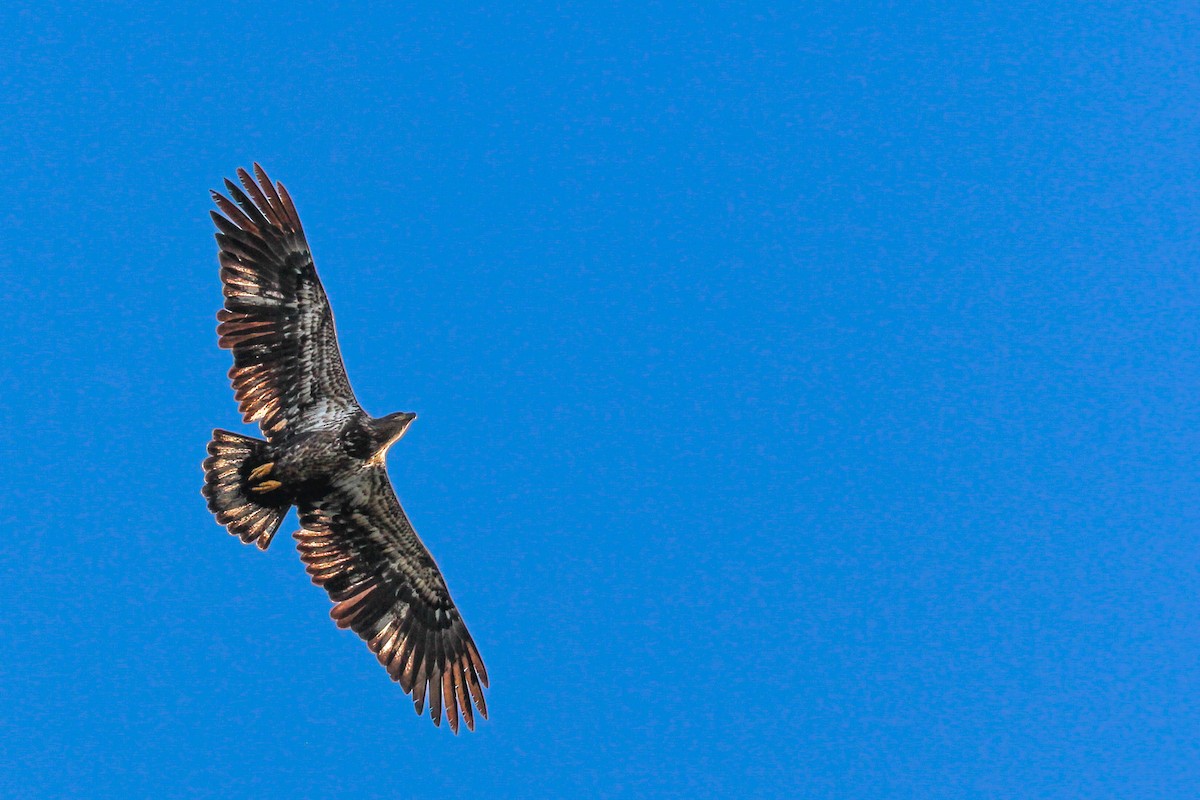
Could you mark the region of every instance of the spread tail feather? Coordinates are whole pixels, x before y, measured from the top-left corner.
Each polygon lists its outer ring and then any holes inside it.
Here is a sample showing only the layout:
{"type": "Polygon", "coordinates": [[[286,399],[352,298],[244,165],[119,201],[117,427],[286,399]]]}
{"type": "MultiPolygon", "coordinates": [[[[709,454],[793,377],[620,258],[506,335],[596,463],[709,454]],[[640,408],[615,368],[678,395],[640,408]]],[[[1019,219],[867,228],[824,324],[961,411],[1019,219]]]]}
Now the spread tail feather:
{"type": "Polygon", "coordinates": [[[281,506],[270,502],[272,493],[254,496],[248,490],[252,477],[251,473],[263,466],[263,455],[268,442],[217,428],[207,448],[209,456],[203,463],[205,474],[205,484],[202,492],[218,522],[245,543],[255,542],[260,549],[266,550],[290,507],[286,502],[281,506]]]}

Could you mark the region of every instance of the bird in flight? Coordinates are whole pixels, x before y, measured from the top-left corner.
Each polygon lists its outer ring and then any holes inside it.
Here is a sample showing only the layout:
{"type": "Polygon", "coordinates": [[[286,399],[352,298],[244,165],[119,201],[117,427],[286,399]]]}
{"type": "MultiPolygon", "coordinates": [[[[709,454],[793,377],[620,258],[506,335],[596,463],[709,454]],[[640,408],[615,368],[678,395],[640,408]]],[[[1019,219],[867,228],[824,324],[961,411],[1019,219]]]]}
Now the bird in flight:
{"type": "Polygon", "coordinates": [[[403,435],[417,415],[401,412],[374,419],[363,411],[350,387],[338,346],[332,314],[291,196],[280,182],[273,184],[257,163],[252,176],[243,169],[236,171],[242,187],[226,179],[227,196],[211,192],[218,211],[210,212],[215,225],[225,306],[217,313],[219,346],[232,351],[234,364],[228,374],[245,422],[257,422],[266,440],[217,429],[208,447],[203,494],[218,522],[242,541],[266,550],[290,508],[295,505],[302,528],[293,535],[312,581],[326,590],[334,604],[330,614],[340,628],[350,628],[361,637],[395,681],[411,696],[419,716],[428,698],[430,719],[440,727],[443,705],[451,731],[458,732],[460,712],[468,730],[474,730],[472,699],[481,716],[488,716],[482,687],[489,685],[485,666],[434,560],[413,529],[394,492],[386,471],[385,452],[403,435]]]}

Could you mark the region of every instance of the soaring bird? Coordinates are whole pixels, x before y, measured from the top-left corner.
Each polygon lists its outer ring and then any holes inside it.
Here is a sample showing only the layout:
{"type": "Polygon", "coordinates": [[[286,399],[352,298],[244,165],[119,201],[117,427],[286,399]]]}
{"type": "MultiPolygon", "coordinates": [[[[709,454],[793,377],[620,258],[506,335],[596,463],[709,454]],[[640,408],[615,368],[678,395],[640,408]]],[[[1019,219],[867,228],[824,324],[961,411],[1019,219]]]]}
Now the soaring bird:
{"type": "Polygon", "coordinates": [[[228,373],[245,422],[258,424],[266,440],[217,429],[208,447],[203,494],[218,523],[243,541],[266,550],[289,509],[295,505],[302,529],[293,535],[312,581],[326,590],[334,604],[330,614],[340,628],[350,628],[364,640],[391,677],[411,696],[419,716],[428,697],[430,718],[440,727],[443,705],[451,731],[458,732],[460,712],[468,730],[475,729],[471,699],[483,717],[488,716],[482,687],[489,685],[486,669],[436,563],[413,529],[393,490],[385,465],[385,452],[403,435],[417,415],[401,412],[374,419],[363,411],[350,387],[338,346],[332,314],[293,201],[281,183],[273,184],[257,163],[252,176],[243,169],[236,170],[242,187],[226,179],[227,195],[211,192],[218,211],[210,212],[215,225],[225,306],[217,313],[219,346],[232,351],[234,365],[228,373]]]}

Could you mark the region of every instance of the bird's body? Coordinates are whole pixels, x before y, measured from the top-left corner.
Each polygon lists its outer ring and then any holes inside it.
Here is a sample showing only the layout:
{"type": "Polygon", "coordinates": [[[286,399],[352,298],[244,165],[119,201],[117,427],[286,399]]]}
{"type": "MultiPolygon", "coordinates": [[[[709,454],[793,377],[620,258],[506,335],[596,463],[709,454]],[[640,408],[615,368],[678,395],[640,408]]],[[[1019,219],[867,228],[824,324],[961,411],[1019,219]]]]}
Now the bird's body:
{"type": "Polygon", "coordinates": [[[245,191],[225,181],[232,200],[214,192],[214,199],[224,216],[214,213],[226,305],[218,314],[220,345],[234,352],[234,365],[229,374],[246,422],[259,422],[265,441],[217,429],[209,446],[204,494],[217,520],[233,534],[266,550],[290,507],[296,506],[303,528],[294,535],[312,580],[327,590],[335,604],[331,614],[340,627],[350,627],[364,639],[393,679],[412,695],[419,714],[428,695],[431,718],[440,725],[443,702],[451,728],[457,733],[459,710],[469,729],[475,727],[471,700],[486,718],[487,672],[436,565],[399,504],[386,472],[385,453],[405,432],[417,415],[401,412],[374,419],[362,411],[350,387],[339,352],[332,317],[291,198],[255,164],[257,182],[242,169],[237,172],[245,191]]]}
{"type": "Polygon", "coordinates": [[[250,491],[261,495],[262,499],[273,498],[302,508],[326,495],[338,480],[352,486],[354,481],[360,479],[362,470],[376,468],[382,458],[382,450],[403,433],[416,414],[398,414],[376,420],[362,412],[340,420],[332,420],[334,425],[290,432],[273,443],[267,443],[256,458],[246,463],[250,491]]]}

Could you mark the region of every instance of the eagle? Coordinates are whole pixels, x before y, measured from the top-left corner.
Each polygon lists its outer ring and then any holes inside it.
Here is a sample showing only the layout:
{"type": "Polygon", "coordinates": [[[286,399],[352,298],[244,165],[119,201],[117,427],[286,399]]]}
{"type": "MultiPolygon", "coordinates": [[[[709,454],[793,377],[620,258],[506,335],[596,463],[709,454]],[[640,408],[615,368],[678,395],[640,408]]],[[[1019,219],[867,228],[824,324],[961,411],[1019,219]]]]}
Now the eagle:
{"type": "Polygon", "coordinates": [[[264,440],[216,428],[208,445],[203,494],[218,523],[243,542],[266,551],[289,509],[296,507],[301,527],[293,536],[311,580],[329,593],[335,623],[358,634],[423,715],[426,698],[433,723],[440,727],[444,706],[450,730],[458,734],[460,714],[468,730],[475,730],[473,703],[482,717],[488,717],[483,690],[489,684],[486,669],[439,569],[401,507],[386,471],[385,454],[417,417],[404,411],[375,419],[363,411],[350,386],[337,341],[333,317],[292,198],[281,183],[273,183],[256,162],[253,177],[244,169],[236,170],[241,187],[226,178],[227,195],[212,191],[224,305],[217,313],[219,346],[232,351],[233,365],[228,374],[245,423],[258,423],[264,440]]]}

